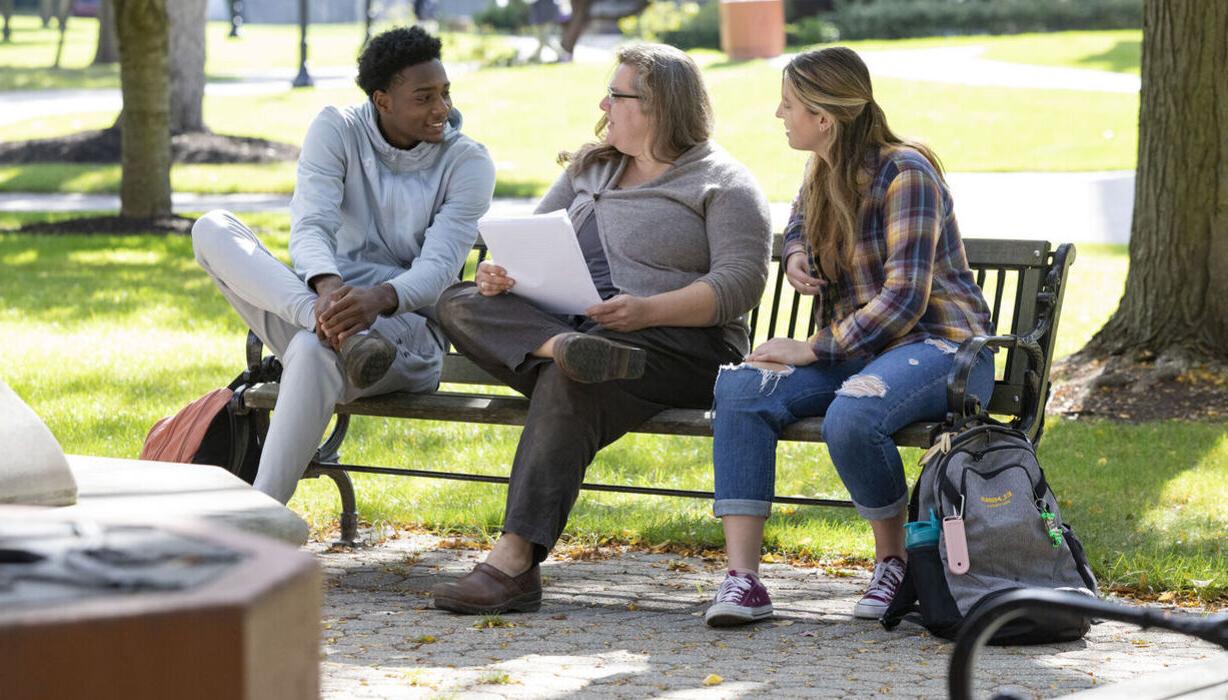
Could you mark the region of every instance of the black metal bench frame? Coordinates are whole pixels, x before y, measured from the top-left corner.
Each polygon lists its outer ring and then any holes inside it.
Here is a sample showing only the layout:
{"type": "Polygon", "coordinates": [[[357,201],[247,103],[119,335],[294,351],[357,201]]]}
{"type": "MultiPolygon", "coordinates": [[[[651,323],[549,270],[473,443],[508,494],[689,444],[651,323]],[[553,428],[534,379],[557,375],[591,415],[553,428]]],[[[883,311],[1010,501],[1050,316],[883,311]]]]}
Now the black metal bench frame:
{"type": "MultiPolygon", "coordinates": [[[[1006,349],[1005,363],[988,407],[991,413],[1003,416],[1037,442],[1042,434],[1050,366],[1068,271],[1076,255],[1071,243],[1052,248],[1047,241],[965,239],[965,246],[971,268],[991,305],[993,336],[971,338],[959,348],[948,384],[948,399],[951,412],[968,412],[973,408],[965,394],[966,380],[978,351],[986,345],[1006,349]]],[[[357,510],[350,472],[448,479],[507,484],[508,477],[439,470],[425,470],[342,463],[338,454],[352,415],[425,419],[501,425],[523,425],[529,401],[521,396],[490,395],[459,391],[441,391],[430,394],[392,393],[337,406],[335,428],[322,445],[302,478],[330,477],[337,485],[341,499],[340,529],[342,542],[353,542],[357,532],[357,510]]],[[[807,311],[810,301],[788,286],[780,258],[782,239],[777,234],[773,247],[773,271],[765,301],[750,314],[751,335],[757,341],[776,336],[804,338],[814,334],[814,317],[807,311]]],[[[669,409],[642,425],[636,432],[675,435],[711,436],[710,422],[703,410],[669,409]]],[[[446,355],[441,382],[445,384],[502,385],[463,356],[451,351],[446,355]]],[[[585,483],[585,490],[712,499],[713,493],[706,491],[585,483]]],[[[246,409],[267,414],[275,405],[278,386],[269,382],[250,387],[240,397],[246,409]]],[[[899,445],[929,447],[940,423],[916,423],[894,435],[899,445]]],[[[783,441],[822,442],[822,417],[802,420],[783,431],[783,441]]],[[[253,377],[260,376],[263,343],[250,331],[247,340],[247,361],[253,377]]],[[[800,505],[852,506],[851,501],[778,495],[773,502],[800,505]]],[[[479,263],[487,253],[480,241],[475,247],[479,263]]]]}
{"type": "MultiPolygon", "coordinates": [[[[1026,589],[1021,588],[1005,592],[971,614],[963,624],[950,659],[948,677],[949,697],[953,700],[972,700],[974,696],[974,669],[979,652],[998,629],[1012,620],[1022,616],[1061,615],[1080,615],[1090,618],[1126,622],[1144,629],[1157,628],[1178,632],[1216,644],[1228,651],[1228,612],[1206,617],[1157,608],[1128,606],[1067,591],[1040,588],[1026,589]]],[[[1212,697],[1212,688],[1166,688],[1162,696],[1145,696],[1171,698],[1185,695],[1188,690],[1192,697],[1212,697]]],[[[1138,697],[1126,683],[1120,692],[1120,697],[1138,697]]],[[[995,694],[995,700],[1013,700],[1019,696],[1012,693],[995,694]]]]}

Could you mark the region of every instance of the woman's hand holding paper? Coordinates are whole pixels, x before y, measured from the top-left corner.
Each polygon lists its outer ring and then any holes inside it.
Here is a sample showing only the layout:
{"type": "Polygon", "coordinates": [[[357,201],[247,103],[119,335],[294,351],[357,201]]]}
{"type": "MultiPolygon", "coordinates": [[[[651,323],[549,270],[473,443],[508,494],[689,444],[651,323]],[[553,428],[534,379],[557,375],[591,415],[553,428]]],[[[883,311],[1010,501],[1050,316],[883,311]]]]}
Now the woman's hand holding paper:
{"type": "Polygon", "coordinates": [[[485,296],[494,296],[506,293],[515,285],[515,281],[507,275],[506,269],[488,261],[480,263],[475,274],[475,282],[479,293],[485,296]]]}

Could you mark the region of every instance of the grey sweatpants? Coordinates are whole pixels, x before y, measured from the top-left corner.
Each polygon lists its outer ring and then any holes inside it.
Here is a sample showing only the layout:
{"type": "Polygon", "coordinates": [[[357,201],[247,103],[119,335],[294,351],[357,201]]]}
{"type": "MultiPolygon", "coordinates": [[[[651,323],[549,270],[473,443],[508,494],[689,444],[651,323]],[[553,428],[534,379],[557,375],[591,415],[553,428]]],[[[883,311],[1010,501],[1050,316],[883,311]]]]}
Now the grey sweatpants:
{"type": "Polygon", "coordinates": [[[248,227],[228,211],[215,210],[200,218],[192,228],[195,257],[239,315],[283,364],[280,389],[254,486],[285,504],[294,493],[297,483],[319,445],[336,404],[393,391],[430,392],[438,387],[443,358],[442,335],[425,317],[413,312],[378,318],[372,328],[397,345],[397,355],[388,373],[374,385],[359,391],[344,378],[336,353],[314,334],[315,292],[292,270],[276,259],[248,227]]]}

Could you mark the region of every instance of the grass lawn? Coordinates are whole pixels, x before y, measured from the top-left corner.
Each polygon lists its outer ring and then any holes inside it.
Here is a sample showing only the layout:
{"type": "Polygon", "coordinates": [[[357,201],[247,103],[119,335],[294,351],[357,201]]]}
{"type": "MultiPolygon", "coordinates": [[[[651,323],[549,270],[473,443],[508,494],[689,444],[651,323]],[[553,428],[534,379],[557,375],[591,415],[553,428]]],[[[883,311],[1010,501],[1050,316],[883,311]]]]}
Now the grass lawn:
{"type": "Polygon", "coordinates": [[[1072,31],[1007,35],[979,35],[888,40],[863,40],[842,43],[856,50],[891,50],[940,48],[960,46],[980,46],[986,49],[980,56],[988,59],[1018,63],[1088,69],[1127,73],[1138,75],[1140,70],[1142,30],[1100,30],[1096,31],[1072,31]]]}
{"type": "MultiPolygon", "coordinates": [[[[49,29],[43,29],[37,15],[14,15],[12,41],[0,44],[0,91],[18,90],[119,87],[119,65],[91,66],[97,42],[98,22],[94,18],[70,17],[60,69],[51,70],[59,40],[59,32],[54,22],[49,29]]],[[[206,27],[206,73],[210,80],[224,80],[252,72],[297,71],[299,63],[299,33],[297,25],[248,24],[244,26],[239,38],[228,38],[229,22],[209,22],[206,27]]],[[[361,23],[347,24],[314,24],[309,29],[309,66],[353,67],[365,34],[361,23]]],[[[506,50],[506,42],[495,36],[446,32],[442,34],[445,56],[457,62],[479,61],[506,50]]],[[[377,23],[372,28],[376,33],[392,25],[377,23]]]]}
{"type": "MultiPolygon", "coordinates": [[[[926,141],[935,149],[951,171],[1071,171],[1133,169],[1136,156],[1138,98],[1134,95],[963,86],[884,79],[877,81],[877,94],[896,132],[926,141]]],[[[610,68],[600,65],[568,65],[487,69],[456,77],[453,93],[468,134],[486,144],[497,163],[500,195],[529,195],[541,193],[560,172],[553,159],[560,149],[574,148],[590,138],[599,113],[597,105],[610,68]]],[[[765,61],[721,64],[704,55],[706,76],[717,116],[716,139],[752,170],[772,201],[791,200],[800,180],[805,155],[788,149],[781,125],[773,115],[779,96],[779,72],[765,61]]],[[[327,104],[353,104],[364,98],[356,88],[280,92],[256,96],[207,96],[204,119],[215,132],[300,142],[311,119],[327,104]]],[[[0,167],[0,191],[47,192],[116,192],[121,178],[118,166],[38,164],[0,167]]],[[[290,192],[294,184],[292,163],[256,167],[241,165],[179,165],[171,176],[175,190],[209,192],[290,192]]],[[[113,113],[40,117],[0,127],[0,140],[49,137],[112,124],[113,113]]]]}
{"type": "Polygon", "coordinates": [[[985,58],[1010,62],[1101,70],[1140,75],[1142,34],[1140,30],[1113,30],[1092,32],[1061,32],[1046,34],[1033,34],[987,38],[985,58]]]}
{"type": "MultiPolygon", "coordinates": [[[[150,424],[206,391],[229,381],[242,368],[244,328],[193,261],[189,240],[183,237],[47,236],[0,234],[0,337],[0,376],[35,408],[69,452],[134,458],[150,424]]],[[[1228,596],[1228,563],[1223,533],[1228,526],[1228,442],[1225,424],[1173,422],[1133,426],[1052,419],[1039,453],[1070,520],[1076,525],[1105,584],[1156,592],[1169,591],[1223,602],[1228,596]]],[[[357,418],[344,452],[348,462],[506,472],[519,431],[513,428],[357,418]]],[[[366,522],[426,526],[441,532],[488,534],[498,530],[504,495],[503,487],[356,475],[360,512],[366,522]]],[[[584,493],[567,532],[573,545],[610,539],[653,544],[668,542],[700,548],[720,546],[719,526],[704,501],[584,493]]],[[[589,473],[593,481],[695,488],[711,488],[710,441],[696,438],[629,436],[601,453],[589,473]]],[[[867,561],[873,554],[869,529],[850,510],[784,507],[768,524],[768,549],[774,555],[867,561]]],[[[1065,306],[1059,354],[1076,350],[1106,318],[1124,282],[1125,247],[1087,246],[1081,250],[1065,306]]],[[[778,451],[780,493],[843,496],[843,490],[822,446],[786,444],[778,451]]],[[[322,529],[335,523],[337,499],[329,482],[303,483],[290,505],[322,529]]],[[[247,215],[279,255],[285,256],[288,223],[284,215],[247,215]]],[[[0,214],[0,228],[52,216],[0,214]]],[[[908,449],[904,462],[915,465],[919,452],[908,449]]]]}

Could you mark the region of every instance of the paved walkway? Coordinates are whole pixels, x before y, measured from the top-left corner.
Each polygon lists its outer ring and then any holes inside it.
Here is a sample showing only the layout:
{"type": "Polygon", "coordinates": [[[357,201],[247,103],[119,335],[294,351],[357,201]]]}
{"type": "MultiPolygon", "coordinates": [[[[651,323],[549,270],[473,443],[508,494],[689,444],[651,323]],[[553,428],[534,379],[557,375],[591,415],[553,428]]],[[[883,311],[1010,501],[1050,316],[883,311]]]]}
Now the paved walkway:
{"type": "MultiPolygon", "coordinates": [[[[774,564],[763,567],[778,612],[775,620],[744,628],[714,630],[703,626],[701,615],[722,575],[716,563],[674,555],[630,553],[607,559],[546,562],[543,611],[486,619],[456,615],[429,608],[428,590],[438,575],[459,576],[481,558],[481,552],[438,548],[438,537],[403,533],[380,544],[351,551],[327,551],[324,545],[311,544],[325,570],[323,696],[327,698],[508,697],[694,698],[773,697],[944,697],[951,644],[906,624],[901,630],[886,632],[876,622],[851,619],[849,612],[869,577],[864,570],[829,572],[774,564]]],[[[982,652],[977,666],[978,692],[1012,687],[1027,697],[1053,697],[1209,659],[1221,653],[1216,647],[1168,632],[1145,631],[1113,622],[1096,625],[1084,641],[1037,647],[991,648],[982,652]]]]}

